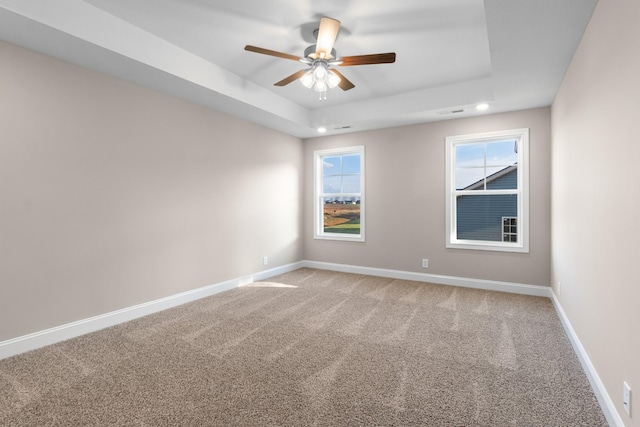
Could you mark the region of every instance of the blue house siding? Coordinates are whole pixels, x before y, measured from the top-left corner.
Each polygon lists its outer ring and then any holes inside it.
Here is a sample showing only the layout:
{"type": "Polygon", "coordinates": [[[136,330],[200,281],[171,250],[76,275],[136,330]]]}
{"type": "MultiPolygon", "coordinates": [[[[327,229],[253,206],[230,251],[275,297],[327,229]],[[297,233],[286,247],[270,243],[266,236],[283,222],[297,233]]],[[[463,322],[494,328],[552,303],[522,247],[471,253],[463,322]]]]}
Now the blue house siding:
{"type": "Polygon", "coordinates": [[[517,169],[513,169],[512,171],[492,181],[489,176],[487,183],[487,190],[512,189],[517,189],[517,169]]]}
{"type": "MultiPolygon", "coordinates": [[[[472,195],[459,196],[456,201],[457,221],[457,238],[464,240],[502,241],[502,217],[517,217],[517,195],[483,195],[472,195]]],[[[513,171],[487,183],[487,189],[512,189],[517,188],[517,168],[513,171]]]]}

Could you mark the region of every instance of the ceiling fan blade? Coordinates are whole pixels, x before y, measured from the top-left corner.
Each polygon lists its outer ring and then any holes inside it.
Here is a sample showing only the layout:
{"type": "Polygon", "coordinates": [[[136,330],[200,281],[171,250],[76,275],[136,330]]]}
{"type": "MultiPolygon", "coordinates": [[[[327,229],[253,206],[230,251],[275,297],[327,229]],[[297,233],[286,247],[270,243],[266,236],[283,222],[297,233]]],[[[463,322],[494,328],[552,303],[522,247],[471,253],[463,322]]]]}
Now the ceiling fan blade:
{"type": "Polygon", "coordinates": [[[355,85],[345,77],[345,76],[335,69],[330,69],[330,71],[336,74],[341,79],[338,85],[343,91],[346,91],[351,89],[355,87],[355,85]]]}
{"type": "Polygon", "coordinates": [[[374,54],[366,55],[350,56],[339,58],[342,62],[339,66],[346,66],[367,65],[389,63],[394,63],[397,55],[393,52],[388,53],[374,54]]]}
{"type": "Polygon", "coordinates": [[[281,58],[295,61],[299,61],[299,57],[291,54],[275,51],[250,45],[246,45],[244,49],[248,51],[281,58]]]}
{"type": "Polygon", "coordinates": [[[330,59],[333,46],[340,28],[340,21],[328,17],[324,17],[320,20],[320,24],[317,38],[316,49],[316,57],[323,59],[330,59]]]}
{"type": "Polygon", "coordinates": [[[300,78],[305,74],[307,70],[301,70],[297,72],[274,84],[276,86],[284,86],[300,78]]]}

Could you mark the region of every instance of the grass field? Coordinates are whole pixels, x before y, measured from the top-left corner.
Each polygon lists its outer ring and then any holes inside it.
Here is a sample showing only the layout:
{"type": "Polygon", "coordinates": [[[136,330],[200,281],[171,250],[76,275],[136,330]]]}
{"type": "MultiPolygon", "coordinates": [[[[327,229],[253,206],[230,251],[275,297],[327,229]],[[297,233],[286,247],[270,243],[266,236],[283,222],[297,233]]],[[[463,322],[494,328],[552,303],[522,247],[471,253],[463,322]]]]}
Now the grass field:
{"type": "Polygon", "coordinates": [[[360,204],[337,204],[329,203],[324,205],[324,231],[333,233],[360,234],[360,204]]]}

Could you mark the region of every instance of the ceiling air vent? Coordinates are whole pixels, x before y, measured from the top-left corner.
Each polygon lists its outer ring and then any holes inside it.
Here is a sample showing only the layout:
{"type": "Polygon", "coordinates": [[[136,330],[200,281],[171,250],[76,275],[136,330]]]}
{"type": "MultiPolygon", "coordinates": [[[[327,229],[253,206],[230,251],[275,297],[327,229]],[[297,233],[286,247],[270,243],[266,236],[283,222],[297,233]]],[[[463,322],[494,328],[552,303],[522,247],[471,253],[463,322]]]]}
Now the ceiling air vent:
{"type": "Polygon", "coordinates": [[[437,112],[438,115],[442,115],[455,114],[464,112],[464,109],[457,109],[455,110],[449,110],[441,111],[437,112]]]}

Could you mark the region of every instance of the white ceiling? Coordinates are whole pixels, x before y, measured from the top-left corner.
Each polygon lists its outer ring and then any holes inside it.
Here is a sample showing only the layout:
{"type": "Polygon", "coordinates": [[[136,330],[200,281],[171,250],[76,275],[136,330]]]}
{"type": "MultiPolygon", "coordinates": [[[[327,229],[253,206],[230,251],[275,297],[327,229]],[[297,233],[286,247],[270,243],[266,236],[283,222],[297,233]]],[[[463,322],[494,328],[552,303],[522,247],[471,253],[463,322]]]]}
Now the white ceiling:
{"type": "Polygon", "coordinates": [[[492,113],[550,105],[598,0],[269,0],[45,0],[0,0],[0,39],[23,46],[303,138],[317,136],[316,127],[327,126],[329,134],[356,131],[476,115],[475,104],[488,101],[492,113]],[[246,43],[301,56],[305,48],[314,43],[312,33],[323,15],[343,22],[335,47],[339,56],[397,52],[396,63],[339,68],[357,87],[346,92],[336,88],[329,90],[326,101],[319,101],[316,93],[295,82],[280,88],[272,84],[306,66],[297,62],[244,51],[246,43]]]}

